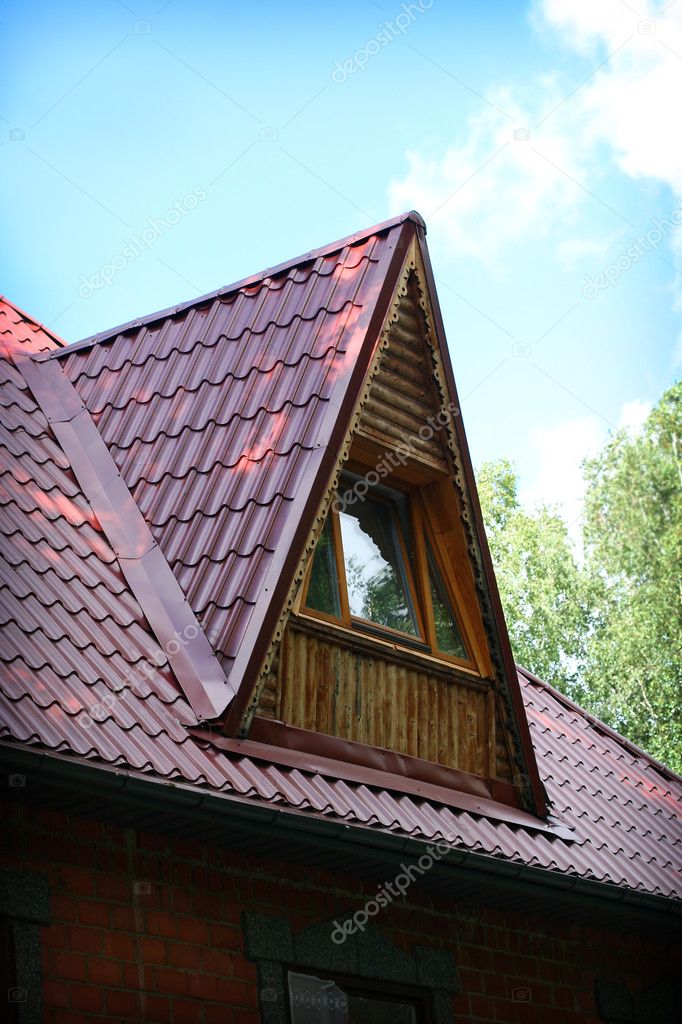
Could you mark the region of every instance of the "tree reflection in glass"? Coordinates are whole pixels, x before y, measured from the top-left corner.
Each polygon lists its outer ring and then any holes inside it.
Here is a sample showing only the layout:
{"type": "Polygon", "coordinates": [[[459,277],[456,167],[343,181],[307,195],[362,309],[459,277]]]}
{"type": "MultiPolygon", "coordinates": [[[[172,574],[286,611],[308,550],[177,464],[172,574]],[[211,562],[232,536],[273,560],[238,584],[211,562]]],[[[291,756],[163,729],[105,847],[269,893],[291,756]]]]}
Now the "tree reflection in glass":
{"type": "Polygon", "coordinates": [[[389,503],[368,497],[339,514],[346,574],[350,615],[415,636],[419,635],[415,612],[409,592],[395,512],[389,503]]]}

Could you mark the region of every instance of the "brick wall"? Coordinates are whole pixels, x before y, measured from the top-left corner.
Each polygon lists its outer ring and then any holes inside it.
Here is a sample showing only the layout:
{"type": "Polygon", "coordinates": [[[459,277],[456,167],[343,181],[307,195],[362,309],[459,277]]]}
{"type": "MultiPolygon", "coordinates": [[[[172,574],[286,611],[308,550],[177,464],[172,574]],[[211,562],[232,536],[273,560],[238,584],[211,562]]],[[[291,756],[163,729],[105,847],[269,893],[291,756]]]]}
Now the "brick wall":
{"type": "MultiPolygon", "coordinates": [[[[159,1021],[174,1024],[256,1024],[259,1018],[255,967],[244,956],[240,917],[243,909],[288,917],[294,931],[361,907],[377,887],[317,870],[278,863],[265,852],[262,860],[179,841],[8,803],[3,809],[1,866],[47,873],[50,879],[52,924],[41,930],[46,1024],[84,1024],[96,1021],[159,1021]]],[[[395,944],[409,950],[416,943],[449,948],[458,966],[461,989],[453,1004],[457,1024],[488,1021],[530,1024],[590,1024],[595,1021],[594,986],[596,977],[625,977],[632,989],[675,975],[673,953],[653,941],[454,901],[446,906],[419,892],[415,885],[402,900],[381,911],[373,923],[395,944]]]]}

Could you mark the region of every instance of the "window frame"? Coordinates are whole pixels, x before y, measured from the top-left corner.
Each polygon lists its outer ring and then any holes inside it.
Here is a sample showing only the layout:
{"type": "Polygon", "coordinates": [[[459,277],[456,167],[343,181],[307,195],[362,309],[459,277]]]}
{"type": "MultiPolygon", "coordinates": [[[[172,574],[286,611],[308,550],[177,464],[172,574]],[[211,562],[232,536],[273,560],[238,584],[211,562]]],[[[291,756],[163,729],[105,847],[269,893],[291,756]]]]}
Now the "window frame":
{"type": "MultiPolygon", "coordinates": [[[[413,604],[419,632],[417,636],[350,614],[346,573],[339,512],[333,499],[327,518],[331,522],[332,540],[339,592],[340,618],[310,607],[306,604],[315,553],[311,556],[303,582],[297,610],[299,614],[383,640],[388,640],[412,652],[420,652],[457,667],[477,671],[478,667],[459,607],[459,602],[447,568],[447,556],[430,521],[429,510],[419,487],[391,474],[378,486],[370,487],[367,493],[372,499],[392,504],[388,490],[401,494],[407,499],[409,539],[414,555],[414,567],[410,560],[400,518],[394,506],[391,511],[400,550],[409,598],[413,604]],[[451,614],[468,657],[461,658],[442,650],[438,646],[431,593],[426,542],[427,538],[449,602],[451,614]]],[[[347,476],[362,477],[367,471],[365,466],[349,463],[347,476]]],[[[337,488],[337,493],[343,489],[343,474],[337,488]]]]}
{"type": "MultiPolygon", "coordinates": [[[[401,523],[395,507],[395,500],[378,490],[370,489],[371,499],[389,507],[392,522],[399,549],[399,556],[402,562],[403,581],[407,589],[407,597],[414,611],[418,633],[414,635],[350,613],[349,607],[340,517],[340,513],[335,508],[330,511],[338,527],[339,545],[337,554],[337,569],[340,587],[342,582],[345,589],[346,605],[348,609],[348,619],[343,623],[351,628],[355,626],[369,633],[377,631],[381,634],[392,634],[413,645],[417,644],[422,646],[427,642],[422,610],[420,606],[419,594],[412,570],[401,523]],[[343,576],[338,566],[343,565],[343,576]]],[[[413,531],[410,496],[405,494],[408,504],[409,528],[413,531]]],[[[399,493],[395,488],[385,488],[399,493]]],[[[410,539],[414,542],[414,536],[410,539]]]]}
{"type": "Polygon", "coordinates": [[[402,1002],[415,1007],[416,1024],[432,1024],[432,1018],[429,993],[422,987],[398,982],[359,976],[321,968],[303,967],[299,964],[283,964],[284,978],[284,988],[286,995],[286,1014],[287,1024],[296,1024],[291,1009],[289,978],[290,973],[312,976],[318,976],[335,984],[351,996],[384,998],[387,1002],[402,1002]]]}
{"type": "Polygon", "coordinates": [[[376,983],[377,989],[387,991],[413,988],[424,1000],[424,1024],[453,1024],[452,999],[460,990],[457,964],[449,947],[416,944],[406,951],[390,942],[374,924],[370,923],[340,945],[331,938],[339,919],[321,921],[297,932],[293,931],[286,915],[276,916],[245,910],[242,914],[245,956],[256,965],[260,1012],[263,1024],[282,1024],[287,1018],[288,995],[287,970],[327,977],[337,974],[349,977],[361,984],[376,983]]]}

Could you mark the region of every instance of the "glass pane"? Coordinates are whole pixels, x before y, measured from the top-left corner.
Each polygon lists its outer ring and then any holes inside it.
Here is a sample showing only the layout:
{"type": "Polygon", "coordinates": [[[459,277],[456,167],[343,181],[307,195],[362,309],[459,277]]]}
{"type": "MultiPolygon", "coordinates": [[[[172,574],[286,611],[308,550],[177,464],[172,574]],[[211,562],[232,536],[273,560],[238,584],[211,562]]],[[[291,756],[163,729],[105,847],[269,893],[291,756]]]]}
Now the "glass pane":
{"type": "Polygon", "coordinates": [[[397,521],[391,504],[367,497],[340,513],[341,530],[350,610],[351,615],[415,636],[419,635],[415,613],[409,593],[397,531],[397,521]]]}
{"type": "Polygon", "coordinates": [[[326,613],[333,616],[340,617],[340,606],[337,569],[332,534],[331,522],[328,516],[316,547],[306,599],[306,606],[312,609],[326,613]]]}
{"type": "Polygon", "coordinates": [[[414,1005],[379,994],[375,996],[346,994],[342,987],[329,980],[289,971],[288,975],[289,997],[292,1024],[417,1024],[416,1010],[414,1005]]]}
{"type": "Polygon", "coordinates": [[[349,1024],[417,1024],[417,1020],[415,1007],[406,1003],[390,1001],[384,998],[358,997],[350,995],[349,1000],[349,1024]]]}
{"type": "Polygon", "coordinates": [[[312,976],[288,972],[289,996],[292,1024],[349,1024],[348,997],[334,982],[312,976]]]}
{"type": "Polygon", "coordinates": [[[459,632],[442,577],[439,571],[430,545],[427,540],[427,549],[429,568],[429,580],[438,649],[457,658],[467,659],[468,656],[459,632]]]}

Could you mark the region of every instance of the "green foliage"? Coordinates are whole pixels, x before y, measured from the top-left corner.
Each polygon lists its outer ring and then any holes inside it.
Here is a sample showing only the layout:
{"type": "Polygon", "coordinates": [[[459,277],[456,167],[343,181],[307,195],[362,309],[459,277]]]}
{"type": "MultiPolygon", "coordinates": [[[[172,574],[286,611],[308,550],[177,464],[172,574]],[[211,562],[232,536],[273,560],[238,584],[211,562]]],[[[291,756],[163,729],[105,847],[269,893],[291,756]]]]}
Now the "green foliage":
{"type": "Polygon", "coordinates": [[[621,430],[610,438],[598,456],[585,464],[584,565],[577,562],[562,519],[547,508],[528,512],[519,505],[515,468],[506,460],[483,465],[478,480],[483,514],[516,660],[563,691],[640,746],[678,771],[682,769],[682,717],[679,710],[682,691],[682,382],[665,393],[636,436],[621,430]]]}
{"type": "Polygon", "coordinates": [[[596,458],[586,463],[585,545],[586,565],[595,593],[595,618],[582,689],[596,713],[645,749],[679,771],[682,767],[682,717],[679,710],[682,691],[682,381],[666,392],[648,418],[641,433],[633,437],[622,431],[615,435],[596,458]]]}
{"type": "Polygon", "coordinates": [[[516,470],[508,460],[502,460],[483,465],[478,476],[478,486],[485,524],[515,657],[519,662],[550,683],[564,689],[576,682],[584,657],[584,644],[589,618],[583,575],[575,559],[565,525],[561,517],[546,508],[533,512],[525,511],[518,502],[516,470]]]}

